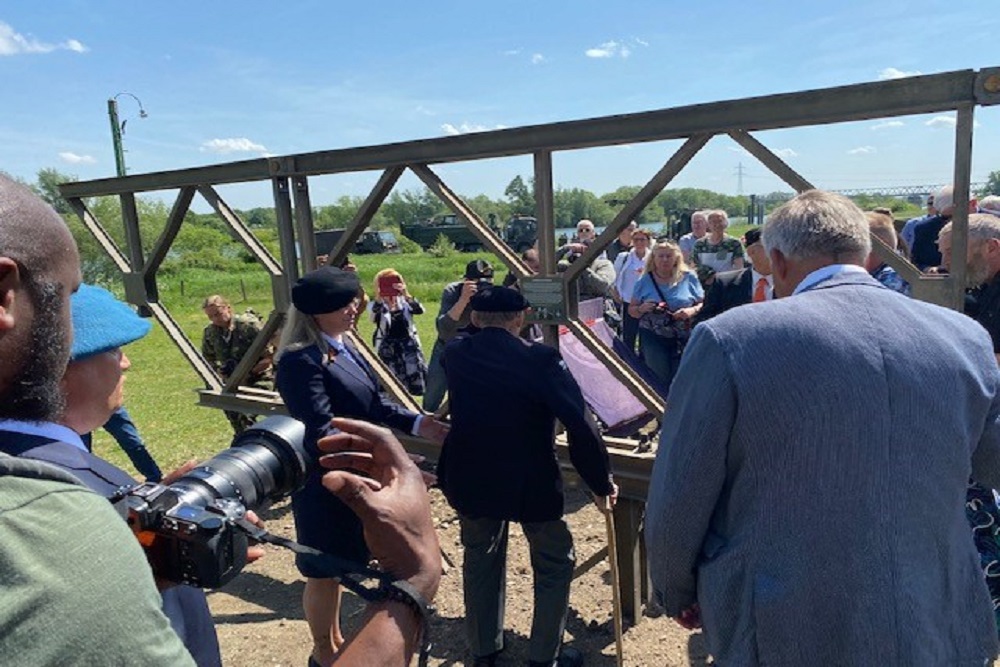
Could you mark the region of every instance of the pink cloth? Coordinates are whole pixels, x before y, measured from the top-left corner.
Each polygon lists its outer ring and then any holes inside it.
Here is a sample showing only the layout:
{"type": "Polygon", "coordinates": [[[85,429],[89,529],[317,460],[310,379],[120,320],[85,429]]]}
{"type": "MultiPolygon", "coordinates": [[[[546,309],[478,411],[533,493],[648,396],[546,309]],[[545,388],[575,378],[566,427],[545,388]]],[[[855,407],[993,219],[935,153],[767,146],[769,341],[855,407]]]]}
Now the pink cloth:
{"type": "MultiPolygon", "coordinates": [[[[647,414],[647,409],[590,351],[580,340],[565,327],[560,327],[559,338],[560,351],[568,369],[581,387],[585,400],[599,418],[611,428],[647,414]]],[[[580,318],[610,350],[614,336],[613,332],[603,319],[603,303],[601,299],[591,299],[580,303],[580,318]]]]}

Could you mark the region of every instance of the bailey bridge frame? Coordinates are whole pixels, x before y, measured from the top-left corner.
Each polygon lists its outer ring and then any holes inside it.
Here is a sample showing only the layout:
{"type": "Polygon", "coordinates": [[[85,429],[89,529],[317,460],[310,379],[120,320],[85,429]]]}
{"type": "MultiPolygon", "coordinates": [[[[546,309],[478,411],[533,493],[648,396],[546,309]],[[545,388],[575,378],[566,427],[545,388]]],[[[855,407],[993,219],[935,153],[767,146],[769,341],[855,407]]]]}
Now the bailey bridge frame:
{"type": "MultiPolygon", "coordinates": [[[[954,202],[968,201],[975,107],[1000,104],[1000,68],[994,67],[664,109],[652,111],[389,144],[279,156],[200,167],[62,184],[61,193],[122,272],[127,300],[156,318],[206,385],[199,395],[201,405],[253,413],[283,412],[279,396],[240,385],[284,321],[294,280],[317,265],[309,181],[313,176],[381,170],[382,174],[329,257],[334,266],[356,242],[405,170],[410,170],[471,228],[482,244],[521,278],[530,272],[518,255],[431,169],[435,165],[523,155],[532,156],[541,271],[540,277],[567,283],[563,323],[656,415],[666,408],[661,398],[575,317],[575,285],[584,269],[644,207],[648,205],[713,137],[726,134],[797,192],[823,186],[806,179],[754,137],[751,132],[930,113],[955,112],[954,202]],[[253,346],[228,380],[223,382],[159,300],[157,273],[176,237],[196,194],[204,199],[270,275],[274,308],[253,346]],[[553,152],[680,139],[683,143],[618,214],[576,263],[557,274],[553,204],[553,152]],[[269,181],[274,198],[280,254],[276,259],[216,191],[217,185],[269,181]],[[178,193],[165,226],[150,251],[144,253],[135,198],[140,193],[176,189],[178,193]],[[102,196],[119,196],[127,248],[120,249],[84,200],[102,196]]],[[[614,472],[623,496],[616,509],[624,611],[633,621],[641,618],[641,604],[647,593],[640,525],[652,462],[650,455],[634,454],[626,444],[608,438],[614,472]]],[[[949,276],[926,275],[874,236],[872,241],[879,254],[913,286],[914,297],[961,309],[966,269],[967,211],[956,206],[953,227],[953,272],[949,276]]],[[[408,407],[419,411],[419,406],[362,340],[356,340],[388,391],[408,407]]],[[[406,436],[406,446],[436,459],[438,446],[406,436]]],[[[554,326],[547,329],[547,341],[558,344],[554,326]]],[[[565,446],[559,454],[566,464],[565,446]]]]}

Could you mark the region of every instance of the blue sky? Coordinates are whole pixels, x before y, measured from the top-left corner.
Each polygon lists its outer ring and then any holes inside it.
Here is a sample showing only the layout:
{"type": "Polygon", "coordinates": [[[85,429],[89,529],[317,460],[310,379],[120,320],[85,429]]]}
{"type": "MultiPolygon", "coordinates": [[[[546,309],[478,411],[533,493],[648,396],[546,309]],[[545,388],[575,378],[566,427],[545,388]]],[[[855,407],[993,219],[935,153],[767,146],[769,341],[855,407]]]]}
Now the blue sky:
{"type": "MultiPolygon", "coordinates": [[[[711,0],[696,2],[583,1],[423,2],[195,2],[147,3],[112,0],[53,0],[45,3],[7,2],[0,5],[0,77],[4,104],[0,119],[0,169],[32,181],[37,170],[50,166],[87,180],[115,175],[106,100],[123,90],[138,96],[150,116],[140,120],[138,105],[128,95],[119,98],[129,173],[176,169],[249,158],[392,142],[486,129],[553,122],[878,80],[886,77],[1000,66],[1000,17],[995,0],[936,1],[926,0],[846,0],[824,3],[711,0]]],[[[954,117],[933,115],[761,133],[756,136],[817,185],[834,188],[949,182],[953,165],[954,117]]],[[[678,144],[662,143],[555,154],[555,184],[602,193],[647,181],[678,144]]],[[[715,138],[672,184],[738,193],[737,164],[744,164],[743,193],[789,189],[726,138],[715,138]]],[[[459,193],[500,196],[513,175],[531,175],[528,157],[444,166],[437,171],[459,193]]],[[[978,109],[972,180],[976,182],[1000,167],[1000,109],[978,109]]],[[[367,192],[377,175],[365,172],[312,180],[313,204],[367,192]]],[[[265,184],[222,188],[223,195],[237,208],[271,204],[270,186],[265,184]]],[[[398,187],[418,187],[416,179],[407,176],[398,187]]]]}

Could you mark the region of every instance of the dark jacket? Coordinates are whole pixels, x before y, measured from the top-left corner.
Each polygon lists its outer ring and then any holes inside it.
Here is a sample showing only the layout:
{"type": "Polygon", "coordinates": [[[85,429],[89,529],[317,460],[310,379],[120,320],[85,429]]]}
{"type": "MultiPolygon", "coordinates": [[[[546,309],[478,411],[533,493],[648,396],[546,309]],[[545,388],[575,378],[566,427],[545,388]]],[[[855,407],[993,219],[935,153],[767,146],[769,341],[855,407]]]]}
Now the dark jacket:
{"type": "Polygon", "coordinates": [[[306,426],[305,447],[318,456],[316,441],[331,431],[329,424],[333,417],[346,417],[365,420],[409,433],[417,416],[414,412],[405,409],[381,391],[374,371],[350,344],[346,343],[353,357],[359,363],[322,352],[316,346],[285,352],[279,359],[276,386],[291,416],[303,422],[306,426]]]}
{"type": "MultiPolygon", "coordinates": [[[[357,363],[313,346],[286,352],[279,359],[276,380],[276,386],[291,416],[306,425],[305,448],[317,457],[321,454],[317,446],[318,439],[333,432],[330,422],[333,417],[355,418],[390,427],[409,433],[418,415],[396,403],[380,390],[374,371],[351,344],[345,341],[345,345],[357,363]]],[[[363,563],[367,562],[368,554],[360,521],[350,509],[322,486],[321,479],[326,470],[317,467],[300,490],[293,494],[292,501],[298,541],[303,544],[340,557],[363,563]]],[[[301,554],[296,556],[296,563],[303,576],[318,578],[327,576],[315,559],[301,554]]]]}
{"type": "MultiPolygon", "coordinates": [[[[97,493],[111,498],[122,486],[136,486],[136,480],[126,473],[107,462],[71,444],[55,441],[42,437],[0,430],[0,451],[18,457],[48,462],[68,471],[97,493]]],[[[162,590],[163,611],[198,665],[204,667],[221,665],[218,641],[205,594],[201,589],[181,585],[162,590]]]]}
{"type": "Polygon", "coordinates": [[[462,514],[471,518],[489,518],[531,522],[557,520],[563,513],[563,486],[554,446],[554,428],[556,418],[566,426],[571,461],[587,485],[597,496],[611,493],[610,470],[607,451],[594,422],[586,410],[581,391],[555,349],[522,340],[501,329],[490,326],[473,336],[461,336],[446,346],[442,361],[447,375],[453,427],[445,441],[438,467],[439,483],[450,503],[462,514]]]}
{"type": "Polygon", "coordinates": [[[713,282],[707,291],[703,307],[699,315],[699,321],[704,321],[735,307],[752,302],[753,278],[753,268],[747,268],[717,273],[713,282]]]}

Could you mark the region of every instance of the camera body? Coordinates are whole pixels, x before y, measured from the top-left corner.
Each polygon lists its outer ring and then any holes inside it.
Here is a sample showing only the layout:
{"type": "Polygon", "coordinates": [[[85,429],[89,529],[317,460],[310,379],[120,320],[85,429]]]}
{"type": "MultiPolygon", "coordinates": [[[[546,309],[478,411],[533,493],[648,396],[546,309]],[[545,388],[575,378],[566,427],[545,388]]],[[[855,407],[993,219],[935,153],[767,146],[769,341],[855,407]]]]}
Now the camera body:
{"type": "Polygon", "coordinates": [[[494,285],[491,279],[480,278],[476,280],[476,286],[477,292],[481,292],[483,290],[487,288],[492,288],[494,285]]]}
{"type": "Polygon", "coordinates": [[[660,302],[655,305],[653,312],[657,314],[670,314],[670,310],[666,302],[660,302]]]}
{"type": "Polygon", "coordinates": [[[284,416],[273,416],[255,424],[234,438],[232,446],[169,485],[146,483],[128,490],[123,499],[129,524],[146,553],[155,577],[176,583],[216,589],[235,577],[246,564],[248,537],[236,524],[248,511],[261,509],[297,490],[315,465],[303,445],[305,427],[301,422],[284,416]]]}

